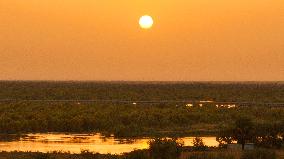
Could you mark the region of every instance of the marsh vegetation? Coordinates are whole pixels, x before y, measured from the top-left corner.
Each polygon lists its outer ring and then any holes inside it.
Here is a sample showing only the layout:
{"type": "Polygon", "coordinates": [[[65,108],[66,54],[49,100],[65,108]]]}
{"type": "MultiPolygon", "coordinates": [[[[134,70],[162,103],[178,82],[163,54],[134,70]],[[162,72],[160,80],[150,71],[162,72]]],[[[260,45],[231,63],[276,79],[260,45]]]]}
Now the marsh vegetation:
{"type": "Polygon", "coordinates": [[[83,158],[123,158],[127,159],[138,158],[156,158],[166,159],[166,156],[173,156],[170,158],[203,159],[225,158],[233,159],[259,158],[267,159],[266,153],[272,158],[275,154],[274,150],[283,148],[284,129],[284,107],[273,107],[270,103],[284,103],[284,84],[280,82],[268,83],[211,83],[207,82],[187,83],[169,83],[113,82],[30,82],[26,81],[18,82],[0,81],[0,130],[1,138],[6,138],[10,133],[19,136],[29,133],[61,132],[66,133],[100,133],[105,136],[126,137],[144,137],[157,138],[150,145],[150,150],[139,150],[123,155],[104,155],[96,154],[86,151],[77,155],[65,153],[22,153],[18,152],[10,153],[1,153],[0,158],[40,158],[83,158]],[[205,135],[216,136],[220,144],[220,148],[212,150],[203,143],[199,138],[195,139],[194,146],[189,152],[175,140],[170,140],[164,137],[207,136],[205,135]],[[232,152],[224,150],[227,144],[233,142],[244,144],[251,141],[258,147],[271,149],[264,149],[247,152],[232,152]],[[250,103],[250,106],[235,106],[230,108],[216,105],[213,101],[222,102],[250,103]],[[196,103],[176,102],[177,101],[209,101],[201,104],[196,103]],[[170,152],[165,156],[156,154],[162,152],[170,152]],[[138,102],[140,101],[155,101],[153,102],[138,102]],[[261,153],[264,156],[256,156],[261,153]]]}
{"type": "Polygon", "coordinates": [[[167,136],[178,136],[198,134],[205,135],[216,135],[221,128],[231,125],[238,117],[245,115],[257,123],[269,124],[284,121],[284,109],[280,108],[269,108],[261,106],[257,107],[244,107],[228,109],[226,108],[217,108],[213,106],[195,107],[189,108],[185,106],[167,105],[156,105],[152,106],[144,105],[134,105],[94,104],[61,103],[31,102],[5,102],[0,103],[0,133],[13,134],[36,132],[99,132],[105,135],[109,135],[113,134],[118,137],[131,136],[154,136],[158,135],[167,136]]]}

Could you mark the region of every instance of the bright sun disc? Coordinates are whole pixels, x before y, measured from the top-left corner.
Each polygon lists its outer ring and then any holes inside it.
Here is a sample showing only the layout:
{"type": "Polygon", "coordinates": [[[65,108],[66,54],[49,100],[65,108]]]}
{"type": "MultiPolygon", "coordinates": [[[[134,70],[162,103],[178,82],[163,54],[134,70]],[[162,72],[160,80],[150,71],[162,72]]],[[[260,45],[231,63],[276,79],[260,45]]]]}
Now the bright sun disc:
{"type": "Polygon", "coordinates": [[[145,15],[140,18],[139,23],[140,27],[144,29],[148,29],[152,27],[153,25],[153,18],[151,16],[145,15]]]}

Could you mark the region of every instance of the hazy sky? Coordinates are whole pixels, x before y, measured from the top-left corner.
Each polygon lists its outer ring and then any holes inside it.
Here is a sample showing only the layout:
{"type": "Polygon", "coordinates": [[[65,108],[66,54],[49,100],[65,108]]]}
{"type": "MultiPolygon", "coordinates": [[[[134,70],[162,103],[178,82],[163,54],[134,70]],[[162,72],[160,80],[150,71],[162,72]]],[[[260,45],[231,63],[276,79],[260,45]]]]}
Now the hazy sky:
{"type": "Polygon", "coordinates": [[[201,80],[209,81],[214,80],[284,80],[284,0],[279,0],[0,0],[0,80],[127,80],[184,80],[194,81],[201,80]],[[139,27],[138,20],[144,14],[151,15],[154,19],[154,27],[149,30],[144,30],[139,27]]]}

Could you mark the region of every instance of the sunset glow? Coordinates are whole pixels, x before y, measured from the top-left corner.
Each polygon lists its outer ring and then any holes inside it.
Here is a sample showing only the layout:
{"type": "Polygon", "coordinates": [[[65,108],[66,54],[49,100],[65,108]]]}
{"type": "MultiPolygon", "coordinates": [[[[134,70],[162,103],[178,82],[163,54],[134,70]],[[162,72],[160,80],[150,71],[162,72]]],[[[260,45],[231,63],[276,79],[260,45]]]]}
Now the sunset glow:
{"type": "Polygon", "coordinates": [[[5,80],[102,80],[167,81],[267,81],[282,81],[284,77],[284,55],[283,51],[284,31],[284,0],[251,0],[247,1],[241,0],[200,0],[196,1],[182,0],[178,2],[161,0],[150,1],[144,0],[125,0],[121,1],[113,0],[100,1],[88,0],[81,1],[75,0],[30,0],[26,1],[20,0],[0,0],[0,17],[1,21],[0,30],[0,79],[5,80]],[[139,18],[144,15],[149,15],[154,19],[142,17],[139,24],[139,18]]]}

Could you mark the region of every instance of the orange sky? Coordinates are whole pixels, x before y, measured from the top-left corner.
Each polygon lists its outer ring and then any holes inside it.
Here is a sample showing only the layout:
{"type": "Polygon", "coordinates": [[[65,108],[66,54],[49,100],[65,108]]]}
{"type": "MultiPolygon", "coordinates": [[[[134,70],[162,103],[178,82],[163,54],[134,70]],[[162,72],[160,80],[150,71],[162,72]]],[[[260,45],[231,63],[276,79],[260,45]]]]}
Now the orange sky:
{"type": "Polygon", "coordinates": [[[204,80],[208,81],[249,80],[284,80],[284,0],[278,0],[80,0],[0,0],[0,80],[127,80],[146,80],[165,81],[174,80],[193,81],[204,80]],[[139,27],[138,20],[143,14],[150,14],[154,19],[154,27],[149,30],[144,30],[139,27]]]}

